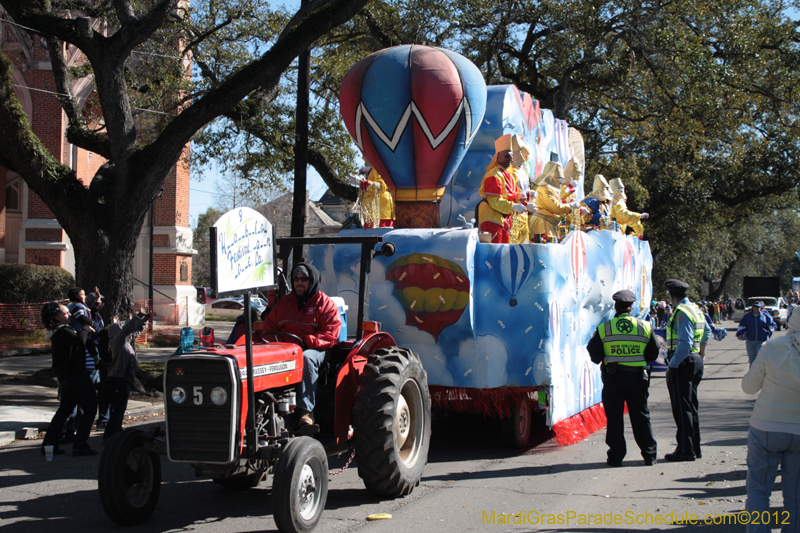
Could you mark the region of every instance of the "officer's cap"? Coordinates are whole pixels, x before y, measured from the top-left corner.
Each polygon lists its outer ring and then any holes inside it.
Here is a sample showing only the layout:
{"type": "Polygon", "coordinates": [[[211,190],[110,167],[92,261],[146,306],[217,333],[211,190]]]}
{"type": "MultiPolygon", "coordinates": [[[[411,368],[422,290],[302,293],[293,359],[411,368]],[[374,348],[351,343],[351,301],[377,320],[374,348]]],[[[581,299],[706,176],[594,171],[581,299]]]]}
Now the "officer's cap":
{"type": "Polygon", "coordinates": [[[666,289],[671,295],[679,297],[685,295],[688,290],[689,285],[679,280],[671,279],[666,281],[665,285],[666,289]]]}
{"type": "Polygon", "coordinates": [[[620,290],[612,295],[613,300],[618,303],[627,304],[632,304],[636,302],[636,298],[633,292],[629,290],[620,290]]]}

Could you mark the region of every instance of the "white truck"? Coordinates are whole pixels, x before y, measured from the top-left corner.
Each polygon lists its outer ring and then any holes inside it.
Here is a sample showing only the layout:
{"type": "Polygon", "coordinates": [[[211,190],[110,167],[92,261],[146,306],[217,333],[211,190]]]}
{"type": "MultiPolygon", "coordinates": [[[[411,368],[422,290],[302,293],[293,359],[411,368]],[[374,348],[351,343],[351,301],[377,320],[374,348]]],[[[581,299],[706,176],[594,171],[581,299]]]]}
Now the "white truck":
{"type": "Polygon", "coordinates": [[[771,315],[776,324],[776,331],[786,327],[788,316],[788,305],[780,295],[780,278],[775,276],[764,276],[760,277],[743,277],[743,293],[742,298],[737,298],[734,303],[733,321],[740,322],[745,313],[750,312],[754,303],[760,301],[765,304],[765,311],[771,315]]]}

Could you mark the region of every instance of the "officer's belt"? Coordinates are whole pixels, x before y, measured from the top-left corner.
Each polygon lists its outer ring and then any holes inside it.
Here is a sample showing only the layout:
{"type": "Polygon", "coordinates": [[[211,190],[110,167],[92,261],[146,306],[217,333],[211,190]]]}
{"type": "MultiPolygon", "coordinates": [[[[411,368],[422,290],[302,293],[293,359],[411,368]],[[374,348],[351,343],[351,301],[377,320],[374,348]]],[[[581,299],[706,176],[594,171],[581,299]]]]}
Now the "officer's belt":
{"type": "Polygon", "coordinates": [[[619,364],[617,364],[617,372],[625,372],[629,373],[640,372],[647,367],[643,366],[627,366],[619,364]]]}
{"type": "Polygon", "coordinates": [[[533,215],[546,221],[552,224],[558,225],[559,221],[558,219],[542,214],[537,211],[533,213],[533,215]]]}

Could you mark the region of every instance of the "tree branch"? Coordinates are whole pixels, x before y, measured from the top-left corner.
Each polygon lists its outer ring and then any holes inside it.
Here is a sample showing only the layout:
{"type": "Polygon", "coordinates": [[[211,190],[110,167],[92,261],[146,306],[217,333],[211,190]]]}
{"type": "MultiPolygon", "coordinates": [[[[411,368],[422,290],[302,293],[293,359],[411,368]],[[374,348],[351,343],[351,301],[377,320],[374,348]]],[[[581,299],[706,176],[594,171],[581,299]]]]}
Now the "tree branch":
{"type": "Polygon", "coordinates": [[[59,100],[68,120],[67,138],[70,143],[109,159],[111,154],[106,135],[90,131],[86,127],[79,108],[72,92],[72,82],[63,53],[63,47],[62,42],[50,36],[47,40],[53,73],[59,100]]]}
{"type": "Polygon", "coordinates": [[[12,88],[11,61],[0,51],[0,136],[3,140],[3,144],[0,148],[0,164],[21,175],[32,190],[45,201],[60,221],[67,221],[71,210],[82,210],[81,202],[87,199],[87,190],[77,179],[73,171],[54,158],[31,129],[26,115],[12,88]]]}
{"type": "Polygon", "coordinates": [[[344,180],[338,176],[333,168],[327,161],[322,152],[310,147],[308,150],[308,163],[317,171],[334,195],[354,202],[358,200],[358,189],[352,186],[348,181],[344,180]]]}
{"type": "MultiPolygon", "coordinates": [[[[301,11],[309,13],[305,18],[284,30],[271,49],[260,58],[237,71],[190,106],[169,123],[154,142],[142,149],[137,158],[138,163],[147,167],[158,166],[170,167],[196,132],[219,115],[228,115],[242,100],[255,91],[268,95],[279,84],[282,74],[296,57],[322,35],[351,18],[363,8],[368,0],[320,0],[301,11]]],[[[292,20],[297,21],[297,14],[292,20]]]]}

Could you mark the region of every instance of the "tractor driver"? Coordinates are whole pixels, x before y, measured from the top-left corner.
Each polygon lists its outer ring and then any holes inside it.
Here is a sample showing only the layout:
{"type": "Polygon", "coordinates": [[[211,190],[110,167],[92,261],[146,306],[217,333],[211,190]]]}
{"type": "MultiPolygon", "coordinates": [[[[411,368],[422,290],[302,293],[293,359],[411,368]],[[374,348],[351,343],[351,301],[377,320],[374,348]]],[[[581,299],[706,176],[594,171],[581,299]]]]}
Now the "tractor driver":
{"type": "Polygon", "coordinates": [[[314,425],[313,414],[319,369],[329,356],[328,352],[338,341],[341,325],[337,306],[328,296],[319,290],[320,274],[314,266],[306,263],[299,263],[291,270],[291,285],[294,291],[281,298],[264,319],[263,331],[280,331],[296,335],[308,346],[303,352],[304,363],[303,380],[299,388],[298,414],[300,427],[314,425]]]}

